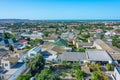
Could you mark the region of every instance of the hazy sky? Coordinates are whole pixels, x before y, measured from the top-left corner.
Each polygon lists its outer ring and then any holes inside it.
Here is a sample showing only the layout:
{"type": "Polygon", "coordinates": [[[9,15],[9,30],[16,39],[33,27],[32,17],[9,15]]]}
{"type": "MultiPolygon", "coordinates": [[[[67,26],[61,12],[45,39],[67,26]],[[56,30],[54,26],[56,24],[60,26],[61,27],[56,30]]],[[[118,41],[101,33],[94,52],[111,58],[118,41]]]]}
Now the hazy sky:
{"type": "Polygon", "coordinates": [[[0,0],[0,19],[12,18],[27,19],[120,19],[120,0],[0,0]]]}

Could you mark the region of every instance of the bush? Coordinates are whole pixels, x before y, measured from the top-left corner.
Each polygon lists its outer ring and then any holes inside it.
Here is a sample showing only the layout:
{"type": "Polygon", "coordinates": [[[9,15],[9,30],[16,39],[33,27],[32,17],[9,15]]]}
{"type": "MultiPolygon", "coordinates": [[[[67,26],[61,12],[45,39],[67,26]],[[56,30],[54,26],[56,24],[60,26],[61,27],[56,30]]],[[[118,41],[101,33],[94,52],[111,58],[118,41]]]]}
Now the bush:
{"type": "Polygon", "coordinates": [[[67,74],[63,72],[61,75],[64,79],[67,75],[67,74]]]}
{"type": "Polygon", "coordinates": [[[114,70],[114,66],[111,64],[107,64],[106,66],[108,71],[113,71],[114,70]]]}
{"type": "Polygon", "coordinates": [[[33,76],[30,74],[22,74],[18,76],[16,80],[31,80],[29,79],[33,76]]]}

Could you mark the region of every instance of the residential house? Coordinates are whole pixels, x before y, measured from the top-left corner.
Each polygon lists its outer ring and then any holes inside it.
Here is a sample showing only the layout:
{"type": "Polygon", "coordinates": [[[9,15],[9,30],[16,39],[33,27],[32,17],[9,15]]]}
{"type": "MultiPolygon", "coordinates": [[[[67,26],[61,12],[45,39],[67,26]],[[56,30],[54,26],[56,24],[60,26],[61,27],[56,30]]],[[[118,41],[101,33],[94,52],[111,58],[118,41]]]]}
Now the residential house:
{"type": "Polygon", "coordinates": [[[12,66],[14,67],[9,69],[0,68],[0,80],[16,80],[17,77],[24,72],[27,68],[26,64],[25,63],[17,62],[16,65],[12,66]]]}
{"type": "MultiPolygon", "coordinates": [[[[9,52],[9,51],[3,48],[0,48],[0,64],[1,64],[1,60],[4,59],[2,58],[8,56],[9,52]]],[[[0,66],[1,66],[1,65],[0,65],[0,66]]]]}
{"type": "Polygon", "coordinates": [[[89,43],[81,42],[76,42],[76,47],[79,48],[89,48],[87,49],[91,48],[94,48],[93,43],[89,43]]]}
{"type": "Polygon", "coordinates": [[[0,30],[0,39],[3,39],[4,37],[4,30],[0,30]]]}
{"type": "Polygon", "coordinates": [[[37,46],[33,48],[27,52],[28,57],[31,58],[35,57],[35,55],[40,54],[41,50],[42,49],[38,46],[37,46]]]}
{"type": "Polygon", "coordinates": [[[88,39],[88,43],[93,43],[94,41],[95,40],[91,37],[89,38],[88,39]]]}
{"type": "Polygon", "coordinates": [[[16,57],[17,58],[13,57],[7,57],[9,58],[2,59],[1,62],[3,68],[6,69],[10,69],[17,64],[18,60],[20,59],[16,57]]]}
{"type": "Polygon", "coordinates": [[[50,50],[56,51],[54,52],[61,53],[66,52],[66,49],[64,47],[60,46],[55,46],[50,50]]]}
{"type": "Polygon", "coordinates": [[[26,45],[27,45],[28,41],[24,39],[23,39],[19,41],[21,42],[19,43],[26,45]]]}
{"type": "Polygon", "coordinates": [[[51,37],[53,36],[49,37],[43,37],[43,41],[48,42],[55,42],[56,38],[57,37],[51,37]]]}
{"type": "Polygon", "coordinates": [[[58,56],[58,60],[63,61],[75,62],[84,63],[85,61],[86,60],[87,60],[86,54],[85,53],[73,52],[65,52],[59,55],[58,56]]]}
{"type": "Polygon", "coordinates": [[[91,63],[98,63],[103,64],[108,63],[112,64],[112,60],[113,61],[111,57],[110,57],[106,51],[102,50],[86,50],[86,54],[88,58],[88,61],[91,63]]]}
{"type": "Polygon", "coordinates": [[[95,33],[94,36],[94,37],[101,38],[99,37],[104,36],[104,33],[103,32],[99,33],[95,33]]]}
{"type": "Polygon", "coordinates": [[[18,45],[17,46],[18,51],[19,50],[23,50],[25,48],[25,44],[20,44],[18,45]]]}
{"type": "Polygon", "coordinates": [[[35,38],[42,39],[43,33],[42,32],[38,32],[36,33],[24,33],[20,35],[23,37],[30,37],[32,39],[37,39],[35,38]]]}
{"type": "Polygon", "coordinates": [[[97,29],[96,32],[99,33],[103,32],[103,30],[101,29],[97,29]]]}
{"type": "Polygon", "coordinates": [[[68,44],[67,40],[62,39],[58,39],[57,42],[56,40],[54,44],[58,46],[62,46],[67,47],[68,45],[68,44]]]}
{"type": "Polygon", "coordinates": [[[87,51],[83,53],[77,52],[65,52],[59,55],[58,56],[58,60],[63,61],[76,62],[82,63],[81,64],[86,62],[91,63],[96,63],[103,64],[110,63],[110,65],[113,61],[111,57],[110,57],[106,51],[102,50],[87,50],[87,51]]]}
{"type": "Polygon", "coordinates": [[[104,50],[108,52],[111,57],[115,60],[120,60],[120,52],[114,49],[110,46],[105,43],[105,42],[100,39],[96,39],[93,44],[93,46],[94,46],[98,49],[104,50]]]}
{"type": "Polygon", "coordinates": [[[46,61],[57,61],[57,53],[56,52],[51,50],[49,50],[45,51],[41,52],[41,53],[43,57],[46,61]]]}
{"type": "Polygon", "coordinates": [[[108,37],[114,36],[116,34],[112,31],[107,31],[106,33],[105,31],[105,36],[108,37]]]}
{"type": "Polygon", "coordinates": [[[74,34],[70,32],[65,32],[67,33],[62,33],[61,36],[61,38],[65,39],[69,41],[72,41],[75,37],[75,35],[74,34]]]}
{"type": "Polygon", "coordinates": [[[8,39],[2,39],[4,40],[0,41],[0,46],[3,46],[8,47],[10,45],[14,45],[18,42],[16,40],[8,39]]]}

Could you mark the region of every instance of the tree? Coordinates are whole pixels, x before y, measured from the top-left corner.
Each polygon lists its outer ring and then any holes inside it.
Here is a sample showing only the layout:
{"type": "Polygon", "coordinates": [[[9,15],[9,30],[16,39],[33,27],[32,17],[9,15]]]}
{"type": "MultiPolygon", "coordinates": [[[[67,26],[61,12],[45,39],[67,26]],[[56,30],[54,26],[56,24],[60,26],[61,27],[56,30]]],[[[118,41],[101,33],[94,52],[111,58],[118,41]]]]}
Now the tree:
{"type": "Polygon", "coordinates": [[[32,39],[29,37],[28,36],[26,40],[29,41],[32,39]]]}
{"type": "Polygon", "coordinates": [[[49,36],[49,32],[44,32],[44,36],[47,37],[49,36]]]}
{"type": "Polygon", "coordinates": [[[30,74],[22,74],[18,76],[16,80],[31,80],[29,79],[33,76],[30,74]]]}
{"type": "Polygon", "coordinates": [[[75,62],[72,64],[72,68],[75,69],[80,69],[80,65],[79,62],[75,62]]]}
{"type": "Polygon", "coordinates": [[[89,67],[91,72],[94,71],[101,71],[101,66],[98,64],[90,64],[89,67]]]}
{"type": "Polygon", "coordinates": [[[10,39],[14,40],[15,38],[15,36],[7,32],[4,32],[4,38],[10,39]]]}
{"type": "Polygon", "coordinates": [[[120,36],[116,35],[112,37],[113,41],[112,39],[112,45],[117,47],[120,48],[120,36]]]}
{"type": "Polygon", "coordinates": [[[37,74],[35,78],[37,80],[60,80],[59,76],[55,75],[50,69],[45,69],[41,71],[41,74],[37,74]]]}
{"type": "Polygon", "coordinates": [[[36,38],[34,41],[35,46],[36,45],[39,44],[43,44],[43,40],[36,38]]]}
{"type": "Polygon", "coordinates": [[[77,51],[81,52],[85,52],[85,49],[83,48],[78,48],[77,51]]]}
{"type": "Polygon", "coordinates": [[[93,72],[92,75],[92,80],[99,80],[99,76],[98,72],[93,72]]]}
{"type": "Polygon", "coordinates": [[[76,80],[82,80],[84,76],[84,71],[83,71],[79,69],[78,69],[75,74],[76,80]]]}
{"type": "Polygon", "coordinates": [[[68,75],[64,72],[61,74],[63,78],[64,78],[68,75]]]}
{"type": "Polygon", "coordinates": [[[14,49],[13,45],[9,45],[9,49],[10,51],[14,51],[14,49]]]}
{"type": "Polygon", "coordinates": [[[68,67],[67,63],[69,62],[65,61],[62,61],[62,64],[63,68],[67,68],[68,67]]]}
{"type": "Polygon", "coordinates": [[[45,63],[45,61],[41,55],[39,54],[38,53],[35,57],[28,60],[27,64],[30,69],[30,71],[33,76],[37,73],[41,71],[44,67],[45,63]]]}
{"type": "Polygon", "coordinates": [[[109,80],[107,75],[104,73],[100,71],[96,71],[92,73],[92,80],[109,80]]]}
{"type": "Polygon", "coordinates": [[[9,38],[9,33],[8,32],[4,32],[4,38],[9,38]]]}
{"type": "Polygon", "coordinates": [[[112,71],[114,70],[114,66],[112,64],[108,64],[106,65],[107,69],[107,70],[112,71]]]}

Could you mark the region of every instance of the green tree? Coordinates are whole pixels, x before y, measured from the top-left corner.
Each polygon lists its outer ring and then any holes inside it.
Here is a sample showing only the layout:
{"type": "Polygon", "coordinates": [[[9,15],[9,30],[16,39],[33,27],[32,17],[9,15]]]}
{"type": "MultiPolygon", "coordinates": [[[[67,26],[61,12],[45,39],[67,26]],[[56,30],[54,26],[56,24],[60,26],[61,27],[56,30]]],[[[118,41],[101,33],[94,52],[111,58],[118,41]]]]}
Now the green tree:
{"type": "Polygon", "coordinates": [[[68,75],[64,72],[61,74],[63,78],[64,78],[68,75]]]}
{"type": "Polygon", "coordinates": [[[30,41],[31,40],[30,37],[26,37],[28,38],[25,40],[30,41]]]}
{"type": "Polygon", "coordinates": [[[85,49],[83,48],[78,48],[77,51],[81,52],[85,52],[85,49]]]}
{"type": "Polygon", "coordinates": [[[9,33],[8,32],[4,32],[4,38],[9,38],[9,33]]]}
{"type": "Polygon", "coordinates": [[[78,69],[75,74],[76,80],[82,80],[84,77],[84,71],[83,71],[79,69],[78,69]]]}
{"type": "Polygon", "coordinates": [[[109,80],[108,76],[104,73],[100,71],[96,71],[92,73],[92,80],[109,80]]]}
{"type": "Polygon", "coordinates": [[[29,79],[33,76],[30,74],[22,74],[18,76],[16,80],[31,80],[29,79]]]}
{"type": "Polygon", "coordinates": [[[75,69],[80,69],[80,65],[79,62],[75,62],[72,64],[72,68],[75,69]]]}
{"type": "Polygon", "coordinates": [[[10,39],[14,40],[15,39],[15,35],[13,35],[7,32],[4,32],[4,38],[10,39]]]}
{"type": "Polygon", "coordinates": [[[35,78],[37,80],[60,80],[60,78],[56,75],[49,69],[45,69],[41,71],[41,74],[37,74],[35,78]]]}
{"type": "Polygon", "coordinates": [[[10,51],[14,51],[14,49],[13,45],[9,45],[9,49],[10,51]]]}
{"type": "Polygon", "coordinates": [[[67,68],[68,67],[67,63],[69,62],[65,61],[62,61],[62,64],[63,68],[67,68]]]}
{"type": "Polygon", "coordinates": [[[43,40],[36,38],[34,41],[35,45],[40,44],[44,43],[43,42],[43,40]]]}
{"type": "Polygon", "coordinates": [[[98,72],[93,72],[92,75],[92,80],[99,80],[99,76],[98,72]]]}
{"type": "Polygon", "coordinates": [[[47,37],[49,36],[49,32],[44,32],[44,36],[47,37]]]}
{"type": "Polygon", "coordinates": [[[28,59],[27,64],[30,69],[31,74],[34,75],[37,73],[38,73],[43,69],[45,64],[45,60],[43,58],[40,54],[37,54],[34,58],[28,59]]]}
{"type": "Polygon", "coordinates": [[[106,65],[107,69],[107,70],[112,71],[114,70],[114,66],[112,64],[108,64],[106,65]]]}

